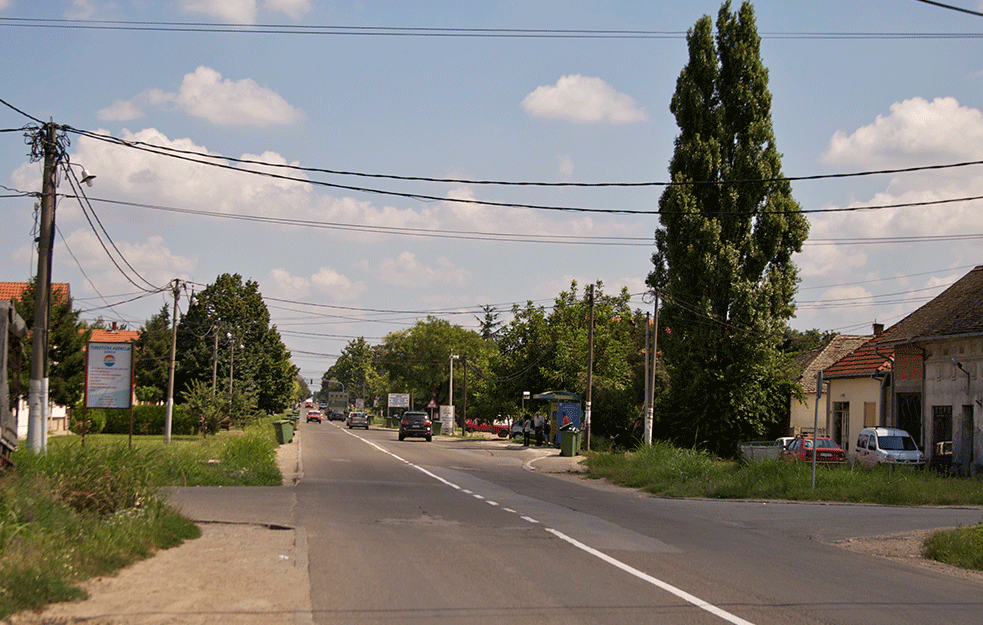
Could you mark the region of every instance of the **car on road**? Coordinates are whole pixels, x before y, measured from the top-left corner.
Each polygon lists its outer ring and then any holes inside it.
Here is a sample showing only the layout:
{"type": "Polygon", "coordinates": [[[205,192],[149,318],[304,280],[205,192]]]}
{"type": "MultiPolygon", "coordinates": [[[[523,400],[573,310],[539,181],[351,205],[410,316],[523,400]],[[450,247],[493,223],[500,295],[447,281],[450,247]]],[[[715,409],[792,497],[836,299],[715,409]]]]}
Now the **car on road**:
{"type": "Polygon", "coordinates": [[[320,423],[322,423],[322,415],[320,411],[314,410],[309,410],[306,415],[306,422],[309,423],[313,421],[320,423]]]}
{"type": "Polygon", "coordinates": [[[918,447],[911,435],[904,429],[876,427],[862,429],[859,435],[856,450],[857,461],[863,466],[870,467],[880,463],[896,465],[919,466],[925,465],[925,455],[918,447]]]}
{"type": "Polygon", "coordinates": [[[330,410],[327,415],[328,421],[333,421],[338,420],[343,421],[347,418],[344,412],[334,410],[330,410]]]}
{"type": "Polygon", "coordinates": [[[846,453],[834,442],[826,437],[799,436],[789,442],[780,457],[786,460],[812,462],[814,445],[816,450],[816,464],[833,465],[841,465],[846,463],[846,453]]]}
{"type": "Polygon", "coordinates": [[[432,441],[432,423],[426,412],[408,411],[401,416],[398,437],[401,442],[408,437],[424,437],[428,443],[432,441]]]}
{"type": "Polygon", "coordinates": [[[355,427],[361,427],[367,430],[369,427],[369,417],[367,413],[358,411],[349,412],[346,422],[348,428],[351,429],[355,427]]]}

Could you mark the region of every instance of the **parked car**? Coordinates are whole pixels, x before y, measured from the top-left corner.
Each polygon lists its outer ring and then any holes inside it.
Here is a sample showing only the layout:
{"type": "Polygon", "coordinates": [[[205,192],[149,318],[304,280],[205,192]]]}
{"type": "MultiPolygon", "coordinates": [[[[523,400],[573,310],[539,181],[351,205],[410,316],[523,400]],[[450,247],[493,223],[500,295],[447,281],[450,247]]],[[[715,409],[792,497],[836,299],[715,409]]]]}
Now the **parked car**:
{"type": "Polygon", "coordinates": [[[346,422],[349,429],[356,427],[362,427],[367,430],[369,427],[369,417],[367,413],[354,411],[349,413],[346,422]]]}
{"type": "Polygon", "coordinates": [[[509,426],[493,424],[483,420],[473,421],[475,420],[467,420],[465,426],[465,430],[470,433],[477,432],[482,432],[491,433],[503,438],[509,437],[509,426]]]}
{"type": "Polygon", "coordinates": [[[878,427],[876,428],[863,428],[859,434],[856,450],[857,461],[864,466],[871,467],[879,463],[914,466],[923,466],[925,462],[925,455],[918,447],[911,435],[903,429],[878,427]]]}
{"type": "Polygon", "coordinates": [[[779,437],[776,441],[781,447],[783,449],[787,448],[788,444],[797,437],[779,437]]]}
{"type": "Polygon", "coordinates": [[[309,423],[313,421],[320,423],[322,422],[322,415],[319,411],[315,410],[311,410],[307,412],[306,418],[306,422],[309,423]]]}
{"type": "Polygon", "coordinates": [[[800,436],[790,441],[780,456],[784,459],[794,461],[802,461],[813,462],[813,444],[817,451],[816,460],[817,464],[832,465],[846,464],[846,454],[837,444],[827,437],[810,437],[800,436]]]}
{"type": "Polygon", "coordinates": [[[408,437],[424,437],[428,443],[432,441],[432,423],[426,412],[408,411],[403,413],[400,422],[398,437],[401,442],[408,437]]]}

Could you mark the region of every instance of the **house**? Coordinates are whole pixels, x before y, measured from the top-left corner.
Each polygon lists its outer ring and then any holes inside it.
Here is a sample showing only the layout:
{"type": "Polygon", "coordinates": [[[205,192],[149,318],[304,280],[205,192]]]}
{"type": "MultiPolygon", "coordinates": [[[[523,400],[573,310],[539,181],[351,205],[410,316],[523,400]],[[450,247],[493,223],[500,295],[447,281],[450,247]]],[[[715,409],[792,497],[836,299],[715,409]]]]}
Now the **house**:
{"type": "Polygon", "coordinates": [[[885,333],[882,324],[874,324],[874,335],[852,351],[844,355],[822,371],[825,384],[825,405],[821,407],[822,421],[830,436],[851,458],[855,456],[855,443],[862,428],[888,424],[892,403],[891,380],[894,352],[892,347],[884,345],[885,333]]]}
{"type": "Polygon", "coordinates": [[[983,372],[983,265],[976,267],[936,297],[891,327],[880,340],[881,347],[892,349],[894,360],[891,381],[891,408],[881,425],[895,426],[908,430],[930,458],[934,455],[936,443],[952,442],[952,469],[960,474],[975,475],[983,473],[983,389],[979,379],[983,372]]]}
{"type": "MultiPolygon", "coordinates": [[[[812,434],[814,423],[817,419],[816,410],[816,374],[830,366],[844,356],[852,352],[872,337],[868,335],[837,335],[824,345],[804,352],[797,357],[792,365],[801,373],[796,381],[801,385],[804,395],[804,401],[791,400],[788,426],[785,435],[812,434]]],[[[819,405],[817,435],[825,435],[828,430],[825,406],[819,405]]]]}
{"type": "MultiPolygon", "coordinates": [[[[62,433],[67,432],[68,411],[66,407],[57,405],[49,400],[46,412],[48,423],[47,431],[51,433],[62,433]]],[[[25,291],[30,287],[30,283],[24,282],[0,282],[0,300],[19,300],[25,291]]],[[[17,419],[17,438],[26,438],[28,426],[28,416],[29,410],[27,401],[23,399],[14,408],[14,412],[17,419]]],[[[51,283],[52,302],[71,297],[69,283],[51,283]]],[[[29,324],[33,324],[33,319],[24,319],[29,324]]],[[[30,359],[30,354],[26,354],[26,358],[30,359]]]]}

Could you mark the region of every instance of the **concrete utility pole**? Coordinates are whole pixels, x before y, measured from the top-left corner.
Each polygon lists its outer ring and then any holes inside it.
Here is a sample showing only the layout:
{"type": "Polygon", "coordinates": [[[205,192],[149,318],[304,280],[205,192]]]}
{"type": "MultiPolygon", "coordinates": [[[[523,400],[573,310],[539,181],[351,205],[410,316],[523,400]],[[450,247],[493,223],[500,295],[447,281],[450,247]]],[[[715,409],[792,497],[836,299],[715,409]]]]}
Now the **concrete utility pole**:
{"type": "MultiPolygon", "coordinates": [[[[453,361],[459,359],[459,355],[454,354],[451,349],[449,360],[450,365],[449,376],[449,394],[448,403],[451,409],[452,417],[452,422],[456,417],[453,399],[453,361]]],[[[453,425],[452,423],[449,429],[446,425],[442,424],[442,431],[446,433],[453,433],[453,425]]],[[[463,435],[465,434],[466,424],[462,419],[461,426],[463,435]]]]}
{"type": "Polygon", "coordinates": [[[165,443],[170,443],[171,439],[173,407],[174,403],[173,397],[174,387],[176,352],[177,322],[177,309],[180,290],[180,282],[176,278],[173,282],[172,292],[174,297],[174,301],[172,313],[171,344],[169,372],[167,398],[165,420],[165,443]]]}
{"type": "Polygon", "coordinates": [[[653,412],[651,388],[652,380],[650,375],[651,347],[651,332],[650,315],[646,312],[645,325],[645,365],[644,369],[645,381],[645,387],[643,433],[643,444],[651,444],[652,436],[652,416],[653,412]]]}
{"type": "Polygon", "coordinates": [[[51,285],[51,267],[53,252],[53,240],[55,208],[55,177],[58,161],[56,138],[56,125],[50,122],[43,127],[44,156],[38,246],[38,269],[36,279],[34,321],[31,332],[32,344],[31,372],[29,390],[29,412],[27,442],[28,447],[36,452],[45,449],[47,426],[46,421],[47,405],[47,361],[49,330],[49,316],[51,285]]]}
{"type": "Polygon", "coordinates": [[[654,400],[656,376],[656,369],[658,350],[659,314],[660,291],[656,288],[655,292],[654,315],[654,320],[652,344],[651,366],[650,377],[648,385],[649,390],[648,403],[648,412],[646,416],[648,423],[648,436],[645,443],[650,445],[652,441],[652,430],[654,426],[654,400]]]}
{"type": "Polygon", "coordinates": [[[590,285],[589,290],[589,314],[588,337],[587,385],[586,404],[584,427],[586,442],[586,450],[590,451],[590,439],[592,384],[593,346],[594,324],[594,285],[590,285]]]}

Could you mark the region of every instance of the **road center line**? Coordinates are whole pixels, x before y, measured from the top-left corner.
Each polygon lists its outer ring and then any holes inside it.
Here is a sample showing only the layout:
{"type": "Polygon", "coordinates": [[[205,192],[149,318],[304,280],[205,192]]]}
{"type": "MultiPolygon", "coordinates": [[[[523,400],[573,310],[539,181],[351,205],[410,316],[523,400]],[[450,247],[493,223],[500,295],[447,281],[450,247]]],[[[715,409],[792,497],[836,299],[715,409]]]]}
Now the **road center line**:
{"type": "MultiPolygon", "coordinates": [[[[571,545],[629,574],[669,593],[734,625],[755,625],[750,622],[713,605],[664,581],[660,580],[637,569],[554,529],[544,526],[544,530],[550,533],[571,545]]],[[[438,481],[455,489],[470,494],[479,500],[484,498],[449,481],[418,465],[406,460],[375,443],[354,434],[348,433],[380,451],[416,469],[438,481]]],[[[536,519],[520,514],[520,518],[532,524],[541,524],[536,519]]],[[[501,508],[509,512],[519,513],[509,508],[501,508]]]]}

